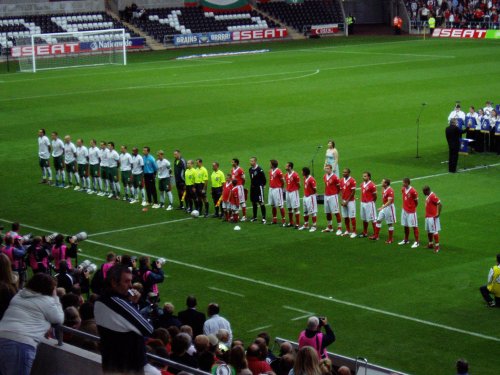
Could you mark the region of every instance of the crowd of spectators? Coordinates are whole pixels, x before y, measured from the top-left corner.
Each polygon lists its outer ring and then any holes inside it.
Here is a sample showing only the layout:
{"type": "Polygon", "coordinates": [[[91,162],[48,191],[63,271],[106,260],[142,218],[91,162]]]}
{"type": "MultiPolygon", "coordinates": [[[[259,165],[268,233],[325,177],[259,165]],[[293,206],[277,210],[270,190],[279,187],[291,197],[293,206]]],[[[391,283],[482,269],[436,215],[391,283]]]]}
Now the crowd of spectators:
{"type": "Polygon", "coordinates": [[[412,0],[407,0],[406,4],[411,21],[423,23],[428,21],[431,16],[435,17],[437,27],[472,28],[482,28],[499,29],[498,7],[500,6],[500,0],[426,0],[422,1],[412,0]]]}

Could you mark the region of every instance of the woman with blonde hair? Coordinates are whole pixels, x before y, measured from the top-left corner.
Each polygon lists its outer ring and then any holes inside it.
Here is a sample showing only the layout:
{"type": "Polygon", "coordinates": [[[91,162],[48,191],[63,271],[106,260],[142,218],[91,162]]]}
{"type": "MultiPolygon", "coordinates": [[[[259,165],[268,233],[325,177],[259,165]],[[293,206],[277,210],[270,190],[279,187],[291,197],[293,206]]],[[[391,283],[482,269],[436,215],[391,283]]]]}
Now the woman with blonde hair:
{"type": "Polygon", "coordinates": [[[329,140],[326,152],[325,165],[331,165],[332,167],[333,172],[339,177],[339,156],[338,151],[335,146],[335,142],[333,140],[329,140]]]}
{"type": "Polygon", "coordinates": [[[3,315],[7,308],[11,300],[17,292],[18,288],[18,275],[12,271],[12,268],[10,260],[6,254],[0,253],[0,320],[2,319],[3,315]]]}
{"type": "Polygon", "coordinates": [[[297,353],[294,366],[288,375],[321,375],[322,371],[320,367],[320,361],[316,350],[312,347],[308,346],[303,346],[297,353]]]}

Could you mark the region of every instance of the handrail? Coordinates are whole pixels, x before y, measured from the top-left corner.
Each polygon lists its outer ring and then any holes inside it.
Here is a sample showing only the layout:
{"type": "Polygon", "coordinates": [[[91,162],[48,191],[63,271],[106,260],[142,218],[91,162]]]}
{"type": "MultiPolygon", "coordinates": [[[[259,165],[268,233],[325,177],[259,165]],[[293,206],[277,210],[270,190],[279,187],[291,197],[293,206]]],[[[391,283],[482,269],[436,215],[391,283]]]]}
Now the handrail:
{"type": "MultiPolygon", "coordinates": [[[[210,374],[201,370],[193,368],[177,362],[151,354],[152,353],[147,353],[147,358],[157,361],[181,371],[184,371],[191,374],[196,375],[210,375],[210,374]]],[[[56,335],[58,339],[58,344],[59,346],[63,345],[62,336],[62,332],[70,333],[73,335],[77,336],[97,342],[100,342],[100,337],[84,332],[65,326],[56,326],[56,335]]]]}
{"type": "MultiPolygon", "coordinates": [[[[338,354],[327,352],[328,356],[334,365],[336,367],[345,366],[349,367],[353,372],[358,370],[356,365],[358,360],[362,359],[364,361],[366,360],[364,358],[358,357],[357,359],[338,354]]],[[[373,364],[371,364],[366,361],[366,368],[370,370],[377,371],[378,373],[396,375],[409,375],[400,371],[391,369],[373,364]]],[[[278,345],[284,342],[288,342],[296,349],[298,349],[298,343],[278,337],[276,337],[275,341],[278,345]]]]}

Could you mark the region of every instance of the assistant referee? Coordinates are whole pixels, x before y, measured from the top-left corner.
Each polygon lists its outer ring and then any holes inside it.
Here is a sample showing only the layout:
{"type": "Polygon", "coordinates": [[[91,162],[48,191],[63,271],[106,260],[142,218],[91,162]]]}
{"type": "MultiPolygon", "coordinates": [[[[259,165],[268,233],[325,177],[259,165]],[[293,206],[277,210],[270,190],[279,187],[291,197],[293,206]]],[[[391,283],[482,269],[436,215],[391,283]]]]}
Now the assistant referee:
{"type": "Polygon", "coordinates": [[[219,168],[219,163],[215,161],[212,165],[213,171],[211,175],[211,191],[215,209],[215,214],[211,217],[217,218],[222,217],[222,213],[219,214],[219,208],[220,208],[217,204],[219,200],[222,195],[223,189],[223,185],[225,182],[225,176],[223,172],[219,168]]]}

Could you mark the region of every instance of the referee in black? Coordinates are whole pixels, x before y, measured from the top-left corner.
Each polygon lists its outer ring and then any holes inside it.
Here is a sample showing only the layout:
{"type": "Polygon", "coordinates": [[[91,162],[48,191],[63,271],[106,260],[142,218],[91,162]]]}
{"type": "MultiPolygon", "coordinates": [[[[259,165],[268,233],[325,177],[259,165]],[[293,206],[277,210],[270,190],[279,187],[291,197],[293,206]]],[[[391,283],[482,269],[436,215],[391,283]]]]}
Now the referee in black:
{"type": "Polygon", "coordinates": [[[461,132],[457,125],[457,119],[451,119],[448,127],[446,128],[445,133],[449,148],[449,158],[448,162],[449,166],[449,173],[457,173],[457,168],[460,146],[461,132]]]}
{"type": "Polygon", "coordinates": [[[179,209],[181,210],[185,208],[184,207],[182,198],[186,187],[185,183],[185,179],[186,161],[182,156],[180,150],[174,150],[174,174],[180,205],[179,209]]]}
{"type": "Polygon", "coordinates": [[[250,198],[252,203],[253,209],[253,217],[250,222],[254,222],[257,220],[257,216],[258,204],[261,210],[262,216],[262,223],[265,224],[266,222],[266,209],[264,199],[264,188],[267,182],[265,173],[263,169],[257,164],[257,158],[253,156],[250,160],[250,165],[249,172],[251,184],[250,191],[250,198]]]}

